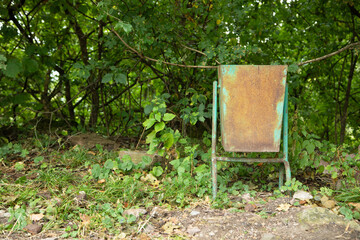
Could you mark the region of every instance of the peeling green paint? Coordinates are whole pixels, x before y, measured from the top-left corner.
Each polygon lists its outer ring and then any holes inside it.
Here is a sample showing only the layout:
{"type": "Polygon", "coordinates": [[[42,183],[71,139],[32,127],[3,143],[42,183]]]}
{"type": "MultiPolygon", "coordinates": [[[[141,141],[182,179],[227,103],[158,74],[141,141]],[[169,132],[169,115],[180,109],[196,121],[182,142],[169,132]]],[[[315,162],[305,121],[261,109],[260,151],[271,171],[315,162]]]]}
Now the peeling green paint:
{"type": "Polygon", "coordinates": [[[230,100],[229,98],[229,94],[226,88],[222,88],[222,99],[223,99],[222,103],[222,107],[224,115],[226,115],[227,111],[226,110],[226,105],[229,100],[230,100]]]}
{"type": "Polygon", "coordinates": [[[282,80],[282,83],[285,87],[286,85],[287,71],[287,67],[285,67],[284,72],[284,76],[282,80]]]}
{"type": "Polygon", "coordinates": [[[236,65],[222,65],[221,68],[222,74],[225,75],[230,76],[228,75],[232,76],[235,76],[236,69],[236,65]]]}
{"type": "Polygon", "coordinates": [[[277,113],[277,125],[275,129],[274,130],[274,142],[280,144],[281,132],[282,120],[283,116],[283,112],[284,102],[283,103],[282,101],[277,103],[276,111],[277,113]]]}

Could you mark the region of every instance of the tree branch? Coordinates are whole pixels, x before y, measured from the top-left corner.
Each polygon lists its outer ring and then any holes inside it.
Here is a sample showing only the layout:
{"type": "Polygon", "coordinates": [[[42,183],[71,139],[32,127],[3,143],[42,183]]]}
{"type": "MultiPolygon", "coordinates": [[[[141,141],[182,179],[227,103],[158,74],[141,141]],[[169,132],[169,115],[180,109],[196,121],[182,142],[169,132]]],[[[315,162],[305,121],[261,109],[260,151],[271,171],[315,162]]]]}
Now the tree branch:
{"type": "MultiPolygon", "coordinates": [[[[183,46],[185,48],[198,53],[207,57],[208,57],[205,53],[200,51],[184,45],[182,43],[181,46],[183,46]]],[[[221,63],[215,59],[215,62],[219,65],[221,65],[221,63]]]]}
{"type": "Polygon", "coordinates": [[[125,46],[141,58],[144,59],[155,62],[159,62],[168,65],[181,67],[192,68],[197,68],[212,69],[219,68],[216,66],[197,66],[191,65],[177,64],[155,59],[145,56],[141,53],[136,50],[126,43],[123,39],[114,29],[114,28],[109,29],[116,35],[125,46]]]}
{"type": "Polygon", "coordinates": [[[297,65],[300,66],[310,63],[323,60],[327,58],[331,57],[349,49],[350,49],[354,48],[358,46],[360,47],[360,42],[354,42],[356,43],[352,43],[336,51],[321,57],[313,59],[298,63],[297,65]]]}

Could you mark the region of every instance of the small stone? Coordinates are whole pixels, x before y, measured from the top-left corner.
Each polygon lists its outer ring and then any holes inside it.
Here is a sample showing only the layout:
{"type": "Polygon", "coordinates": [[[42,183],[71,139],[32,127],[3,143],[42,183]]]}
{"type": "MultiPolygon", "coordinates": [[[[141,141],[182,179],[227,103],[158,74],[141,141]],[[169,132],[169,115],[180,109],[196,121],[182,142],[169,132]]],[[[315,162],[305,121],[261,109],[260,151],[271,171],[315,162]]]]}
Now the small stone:
{"type": "Polygon", "coordinates": [[[263,233],[261,240],[281,240],[282,238],[271,233],[265,233],[264,235],[263,233]]]}
{"type": "Polygon", "coordinates": [[[261,240],[274,240],[275,238],[276,237],[272,234],[270,233],[266,233],[262,235],[261,240]]]}
{"type": "Polygon", "coordinates": [[[330,199],[328,197],[324,195],[325,196],[321,197],[320,202],[321,200],[322,205],[323,204],[330,199]]]}
{"type": "Polygon", "coordinates": [[[79,194],[74,198],[78,201],[82,201],[86,200],[87,197],[85,192],[84,191],[80,191],[79,194]]]}
{"type": "Polygon", "coordinates": [[[144,232],[147,233],[153,233],[155,231],[155,227],[151,224],[147,224],[144,229],[144,232]]]}
{"type": "Polygon", "coordinates": [[[201,231],[198,227],[194,226],[196,227],[191,226],[187,228],[187,233],[190,233],[188,234],[193,235],[201,231]]]}
{"type": "Polygon", "coordinates": [[[293,199],[304,200],[308,200],[313,199],[313,196],[308,192],[300,190],[300,191],[295,192],[294,196],[293,194],[293,199]]]}
{"type": "Polygon", "coordinates": [[[200,214],[200,212],[195,210],[193,210],[190,214],[191,216],[195,216],[200,214]]]}
{"type": "Polygon", "coordinates": [[[32,234],[36,234],[40,232],[41,232],[42,228],[42,225],[38,224],[34,223],[36,224],[30,224],[28,225],[23,229],[32,234]]]}
{"type": "Polygon", "coordinates": [[[3,218],[1,217],[6,218],[8,218],[12,215],[10,213],[3,210],[0,210],[0,218],[3,218]]]}
{"type": "Polygon", "coordinates": [[[139,209],[129,209],[125,210],[123,214],[126,215],[133,215],[137,218],[141,215],[146,214],[147,212],[146,210],[142,208],[137,208],[139,209]]]}
{"type": "Polygon", "coordinates": [[[327,201],[322,203],[325,208],[331,209],[335,207],[336,206],[336,202],[333,200],[329,200],[327,201]]]}
{"type": "Polygon", "coordinates": [[[214,232],[210,232],[209,234],[210,236],[214,236],[216,234],[214,232]]]}

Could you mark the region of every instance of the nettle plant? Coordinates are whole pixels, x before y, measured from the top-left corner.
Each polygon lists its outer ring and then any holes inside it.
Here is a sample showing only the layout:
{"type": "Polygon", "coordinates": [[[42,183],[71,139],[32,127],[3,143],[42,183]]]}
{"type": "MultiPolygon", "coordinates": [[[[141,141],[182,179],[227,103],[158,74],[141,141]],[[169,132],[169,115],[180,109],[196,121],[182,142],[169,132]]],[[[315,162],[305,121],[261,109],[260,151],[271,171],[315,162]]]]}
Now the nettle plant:
{"type": "Polygon", "coordinates": [[[174,114],[167,112],[167,104],[166,106],[167,99],[171,96],[168,94],[164,94],[152,100],[151,104],[147,105],[145,108],[145,114],[149,114],[148,119],[144,121],[143,125],[146,130],[153,130],[146,136],[146,141],[149,145],[149,153],[153,153],[157,152],[158,155],[166,157],[169,157],[170,153],[170,149],[180,140],[181,135],[178,130],[174,130],[166,124],[177,116],[174,114]]]}
{"type": "Polygon", "coordinates": [[[186,124],[190,122],[191,125],[195,125],[198,121],[203,122],[204,122],[206,118],[210,118],[212,115],[212,105],[210,104],[206,105],[207,99],[205,95],[201,94],[200,94],[195,90],[191,88],[186,91],[186,95],[191,97],[182,99],[177,103],[180,105],[181,111],[181,117],[183,120],[184,124],[186,124]]]}
{"type": "Polygon", "coordinates": [[[350,154],[349,149],[351,148],[345,144],[338,146],[320,138],[317,135],[309,133],[305,128],[304,124],[301,120],[298,122],[300,126],[296,126],[290,134],[290,149],[289,153],[293,171],[304,170],[310,168],[316,170],[316,174],[329,174],[334,182],[338,180],[342,180],[346,186],[352,185],[355,186],[359,184],[358,178],[356,177],[360,170],[360,164],[358,160],[360,159],[360,154],[350,154]]]}

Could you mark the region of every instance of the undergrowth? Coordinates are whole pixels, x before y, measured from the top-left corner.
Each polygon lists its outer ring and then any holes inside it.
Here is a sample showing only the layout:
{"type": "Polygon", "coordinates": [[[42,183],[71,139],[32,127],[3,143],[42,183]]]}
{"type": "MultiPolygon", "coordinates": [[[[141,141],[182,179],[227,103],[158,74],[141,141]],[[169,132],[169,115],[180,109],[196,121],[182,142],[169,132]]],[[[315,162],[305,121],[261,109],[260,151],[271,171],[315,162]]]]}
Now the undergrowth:
{"type": "MultiPolygon", "coordinates": [[[[63,237],[80,237],[90,231],[95,231],[115,235],[125,232],[134,232],[138,227],[137,218],[132,215],[125,215],[124,210],[135,208],[150,208],[154,206],[163,206],[171,208],[184,208],[197,201],[206,201],[216,208],[234,207],[231,197],[249,193],[254,196],[259,191],[273,192],[276,197],[300,190],[311,191],[314,195],[318,194],[333,197],[338,201],[340,212],[350,219],[360,217],[353,203],[360,201],[360,189],[358,185],[359,165],[359,154],[350,154],[345,146],[336,147],[304,131],[290,135],[290,161],[294,178],[279,190],[277,182],[279,164],[244,164],[219,162],[217,166],[218,170],[218,194],[215,200],[211,202],[210,134],[204,134],[201,141],[182,137],[166,125],[174,116],[159,109],[143,124],[150,132],[147,137],[148,142],[156,142],[160,148],[156,150],[154,145],[150,145],[150,152],[156,152],[162,156],[161,162],[152,162],[151,158],[146,156],[136,165],[128,155],[120,159],[117,152],[104,150],[100,144],[94,149],[88,150],[78,146],[68,148],[58,143],[57,147],[50,147],[48,137],[43,136],[35,141],[16,143],[7,143],[0,147],[0,209],[6,209],[10,214],[9,222],[0,225],[0,229],[9,232],[23,229],[31,221],[31,217],[39,213],[44,224],[43,229],[60,230],[64,232],[63,237]],[[319,179],[328,179],[319,183],[319,179]]],[[[268,157],[272,155],[249,154],[245,157],[268,157]]]]}

